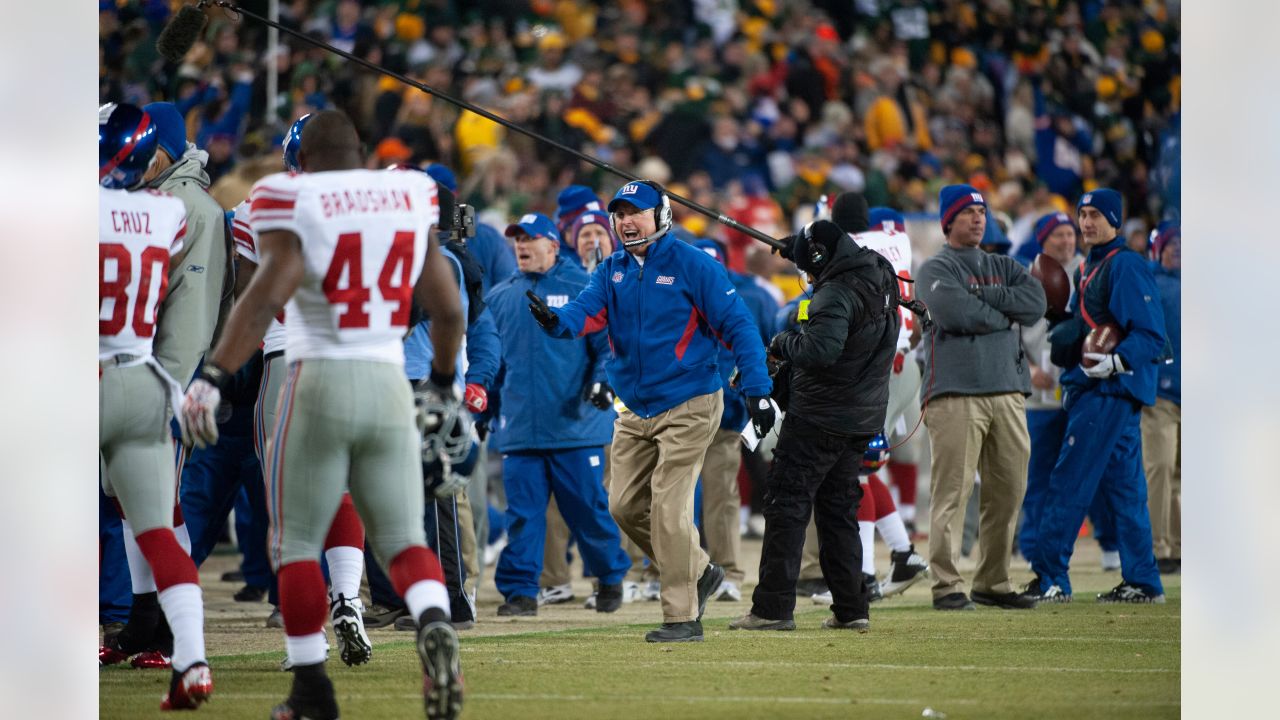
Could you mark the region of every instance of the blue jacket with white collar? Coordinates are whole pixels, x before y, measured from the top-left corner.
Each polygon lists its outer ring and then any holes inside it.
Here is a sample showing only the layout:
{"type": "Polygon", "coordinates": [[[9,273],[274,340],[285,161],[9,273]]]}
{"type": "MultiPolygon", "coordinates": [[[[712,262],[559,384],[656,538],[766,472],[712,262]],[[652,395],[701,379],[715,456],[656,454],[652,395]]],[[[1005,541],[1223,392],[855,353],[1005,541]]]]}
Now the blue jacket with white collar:
{"type": "Polygon", "coordinates": [[[552,333],[560,337],[578,337],[606,327],[613,355],[605,366],[611,386],[629,410],[644,418],[653,417],[691,399],[721,389],[717,350],[721,343],[731,350],[742,377],[742,390],[748,397],[767,396],[773,387],[765,365],[765,349],[755,322],[720,264],[706,253],[667,234],[652,242],[642,264],[624,249],[609,256],[596,268],[587,287],[572,302],[553,310],[561,321],[552,333]]]}
{"type": "Polygon", "coordinates": [[[615,413],[612,407],[601,411],[588,401],[591,384],[605,381],[604,363],[609,352],[604,333],[598,332],[569,343],[561,343],[544,334],[528,309],[527,291],[532,291],[550,305],[563,305],[579,293],[589,280],[585,271],[575,262],[561,255],[546,273],[518,272],[495,284],[485,298],[502,340],[503,383],[490,396],[491,404],[496,405],[498,417],[490,444],[500,452],[600,447],[611,442],[615,413]]]}

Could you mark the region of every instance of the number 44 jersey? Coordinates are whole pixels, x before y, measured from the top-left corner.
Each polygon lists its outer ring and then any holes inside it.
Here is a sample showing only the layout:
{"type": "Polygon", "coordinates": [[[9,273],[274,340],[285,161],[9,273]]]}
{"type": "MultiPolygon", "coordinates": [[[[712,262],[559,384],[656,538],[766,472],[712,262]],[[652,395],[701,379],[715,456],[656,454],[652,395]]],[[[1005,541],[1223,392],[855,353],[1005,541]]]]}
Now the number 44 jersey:
{"type": "Polygon", "coordinates": [[[403,338],[407,330],[413,301],[413,293],[427,248],[429,229],[438,222],[439,209],[435,182],[424,173],[363,170],[347,170],[312,173],[271,175],[257,182],[250,195],[249,222],[260,237],[272,231],[288,231],[299,237],[306,271],[300,286],[286,307],[286,358],[288,362],[312,358],[373,360],[404,365],[403,338]]]}
{"type": "Polygon", "coordinates": [[[101,188],[99,207],[99,360],[121,355],[132,355],[140,358],[151,357],[159,308],[167,288],[170,258],[181,251],[186,228],[184,205],[178,198],[151,189],[133,192],[101,188]]]}

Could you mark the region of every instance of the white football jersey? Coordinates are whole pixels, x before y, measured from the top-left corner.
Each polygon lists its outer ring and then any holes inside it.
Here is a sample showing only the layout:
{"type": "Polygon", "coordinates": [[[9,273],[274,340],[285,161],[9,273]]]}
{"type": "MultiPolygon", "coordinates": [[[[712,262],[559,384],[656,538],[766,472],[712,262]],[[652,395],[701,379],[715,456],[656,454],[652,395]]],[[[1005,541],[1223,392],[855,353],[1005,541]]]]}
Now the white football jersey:
{"type": "MultiPolygon", "coordinates": [[[[242,201],[234,210],[233,227],[233,236],[236,253],[256,265],[260,263],[257,248],[257,235],[249,221],[249,201],[242,201]]],[[[285,350],[286,334],[284,323],[285,314],[283,310],[277,317],[272,320],[263,340],[263,353],[267,354],[285,350]]]]}
{"type": "MultiPolygon", "coordinates": [[[[913,286],[911,281],[912,249],[909,236],[905,233],[896,231],[891,226],[851,235],[858,245],[875,251],[887,259],[900,279],[899,284],[900,295],[904,301],[914,297],[913,286]]],[[[910,351],[910,337],[917,321],[913,312],[904,307],[900,307],[901,319],[900,333],[897,344],[897,350],[904,353],[910,351]]]]}
{"type": "Polygon", "coordinates": [[[428,246],[428,230],[438,222],[439,208],[435,182],[424,173],[361,169],[297,174],[280,173],[261,179],[250,194],[249,224],[259,235],[274,230],[290,231],[299,237],[306,266],[300,287],[286,306],[286,357],[289,362],[312,358],[376,360],[404,365],[403,338],[407,330],[413,301],[413,293],[428,246]]]}
{"type": "Polygon", "coordinates": [[[132,192],[100,188],[99,208],[99,360],[123,354],[145,357],[151,357],[157,321],[157,312],[167,290],[170,258],[181,251],[186,228],[186,210],[181,200],[166,193],[150,190],[132,192]]]}

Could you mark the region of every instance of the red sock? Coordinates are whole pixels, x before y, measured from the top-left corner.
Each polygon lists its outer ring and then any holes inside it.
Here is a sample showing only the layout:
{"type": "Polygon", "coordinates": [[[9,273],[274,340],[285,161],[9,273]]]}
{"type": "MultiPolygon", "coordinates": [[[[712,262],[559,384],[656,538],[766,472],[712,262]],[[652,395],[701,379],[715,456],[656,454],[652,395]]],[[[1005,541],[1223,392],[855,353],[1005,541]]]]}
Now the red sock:
{"type": "Polygon", "coordinates": [[[281,568],[278,574],[280,608],[287,636],[303,636],[321,632],[328,609],[328,600],[323,575],[318,561],[306,560],[288,563],[281,568]]]}
{"type": "Polygon", "coordinates": [[[876,474],[872,474],[868,480],[868,484],[869,494],[875,498],[875,514],[874,519],[878,520],[896,511],[897,509],[887,486],[880,480],[876,474]]]}
{"type": "Polygon", "coordinates": [[[344,493],[342,500],[332,522],[323,546],[325,550],[341,546],[347,546],[354,547],[363,551],[364,547],[364,529],[349,493],[344,493]]]}
{"type": "Polygon", "coordinates": [[[743,505],[750,505],[752,486],[750,474],[747,470],[745,462],[740,462],[736,478],[743,505]]]}
{"type": "Polygon", "coordinates": [[[410,586],[419,581],[432,580],[443,583],[444,575],[439,560],[433,552],[424,546],[410,546],[395,556],[388,565],[388,574],[397,594],[404,597],[410,586]]]}
{"type": "Polygon", "coordinates": [[[157,591],[162,591],[172,586],[183,583],[198,584],[198,575],[192,559],[180,546],[172,530],[168,528],[155,528],[135,536],[138,546],[151,568],[156,584],[157,591]]]}
{"type": "Polygon", "coordinates": [[[915,505],[917,495],[918,479],[918,465],[909,463],[900,463],[889,460],[888,468],[892,483],[898,488],[900,500],[905,505],[915,505]]]}
{"type": "Polygon", "coordinates": [[[860,522],[874,522],[876,517],[877,503],[875,495],[870,491],[867,483],[862,483],[863,494],[856,513],[856,520],[860,522]]]}

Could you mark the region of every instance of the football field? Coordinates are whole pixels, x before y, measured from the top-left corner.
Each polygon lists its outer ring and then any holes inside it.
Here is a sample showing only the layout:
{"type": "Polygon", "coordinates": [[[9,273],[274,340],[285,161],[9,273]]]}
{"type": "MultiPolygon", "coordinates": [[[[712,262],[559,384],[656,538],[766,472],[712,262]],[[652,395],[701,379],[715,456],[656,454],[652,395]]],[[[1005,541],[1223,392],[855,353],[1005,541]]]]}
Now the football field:
{"type": "MultiPolygon", "coordinates": [[[[482,587],[477,627],[460,633],[467,694],[463,718],[484,718],[864,718],[1164,718],[1180,716],[1180,577],[1166,576],[1166,605],[1097,605],[1092,596],[1119,583],[1118,573],[1099,572],[1095,542],[1081,540],[1073,574],[1076,602],[1024,611],[937,612],[930,607],[927,581],[872,607],[872,629],[866,634],[821,629],[827,610],[799,597],[795,632],[728,631],[727,621],[749,609],[749,602],[712,602],[707,608],[704,643],[661,645],[644,643],[642,634],[660,621],[659,603],[636,602],[609,616],[580,607],[589,587],[585,581],[576,582],[577,602],[542,608],[537,618],[496,618],[499,599],[490,582],[482,587]]],[[[221,572],[234,566],[231,556],[215,556],[201,569],[208,607],[207,635],[215,682],[214,699],[197,712],[205,718],[263,718],[288,692],[290,676],[278,670],[284,647],[281,631],[262,627],[268,605],[231,602],[235,586],[217,581],[221,572]]],[[[410,633],[383,629],[369,632],[376,649],[370,664],[347,669],[332,652],[329,667],[344,718],[421,718],[420,673],[410,633]]],[[[158,701],[167,687],[168,673],[109,667],[100,672],[101,718],[159,718],[158,701]]],[[[754,569],[760,543],[744,541],[744,551],[754,569]]],[[[1029,579],[1024,561],[1015,560],[1014,579],[1029,579]]]]}

